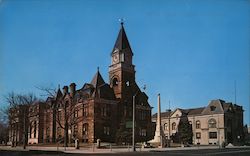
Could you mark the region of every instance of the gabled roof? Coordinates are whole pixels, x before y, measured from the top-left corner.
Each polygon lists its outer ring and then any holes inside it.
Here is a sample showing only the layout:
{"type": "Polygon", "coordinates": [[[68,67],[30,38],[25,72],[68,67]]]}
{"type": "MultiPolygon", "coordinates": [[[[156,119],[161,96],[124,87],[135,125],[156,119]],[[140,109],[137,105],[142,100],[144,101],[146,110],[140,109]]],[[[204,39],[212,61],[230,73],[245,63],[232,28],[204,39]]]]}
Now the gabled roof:
{"type": "Polygon", "coordinates": [[[224,109],[223,108],[222,103],[225,103],[225,101],[218,99],[216,100],[212,100],[210,101],[208,106],[202,111],[202,114],[213,114],[220,113],[224,113],[224,109]]]}
{"type": "Polygon", "coordinates": [[[93,85],[88,83],[85,83],[81,89],[81,90],[90,89],[88,88],[93,88],[93,85]]]}
{"type": "Polygon", "coordinates": [[[123,25],[123,21],[121,24],[121,27],[116,41],[113,49],[111,55],[115,50],[116,49],[121,50],[129,48],[129,50],[132,54],[132,52],[127,36],[125,32],[124,26],[123,25]]]}
{"type": "Polygon", "coordinates": [[[99,71],[99,69],[93,78],[91,82],[91,84],[95,87],[93,88],[98,88],[100,86],[105,84],[105,82],[102,77],[99,71]]]}
{"type": "MultiPolygon", "coordinates": [[[[162,112],[161,115],[161,117],[166,118],[164,117],[169,117],[169,115],[173,112],[162,112]]],[[[157,118],[157,114],[159,113],[156,113],[152,115],[152,118],[157,118]]]]}
{"type": "Polygon", "coordinates": [[[205,108],[206,107],[201,107],[199,108],[189,109],[188,115],[197,115],[202,113],[202,112],[205,108]]]}
{"type": "Polygon", "coordinates": [[[59,87],[58,90],[56,94],[56,99],[57,99],[63,96],[62,92],[61,91],[59,87]]]}

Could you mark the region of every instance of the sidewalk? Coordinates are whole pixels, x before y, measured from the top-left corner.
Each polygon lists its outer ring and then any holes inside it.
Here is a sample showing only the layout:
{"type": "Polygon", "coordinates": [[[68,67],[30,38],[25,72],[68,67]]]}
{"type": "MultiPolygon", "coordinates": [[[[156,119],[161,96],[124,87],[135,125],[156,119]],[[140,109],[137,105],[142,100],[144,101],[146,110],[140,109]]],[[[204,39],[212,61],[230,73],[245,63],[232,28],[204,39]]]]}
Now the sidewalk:
{"type": "MultiPolygon", "coordinates": [[[[73,153],[96,153],[117,153],[132,152],[132,148],[114,148],[110,149],[106,148],[107,149],[88,148],[84,147],[86,148],[75,149],[74,147],[68,147],[67,146],[66,151],[64,147],[55,147],[37,146],[27,146],[27,148],[25,150],[21,147],[23,146],[13,147],[15,148],[8,146],[0,146],[0,150],[22,151],[48,151],[52,152],[52,151],[56,152],[73,153]]],[[[136,148],[136,152],[160,152],[176,150],[190,150],[209,149],[217,149],[220,147],[216,146],[203,146],[197,147],[182,147],[158,148],[136,148]]],[[[231,147],[225,147],[228,148],[250,148],[249,146],[233,146],[231,147]]]]}

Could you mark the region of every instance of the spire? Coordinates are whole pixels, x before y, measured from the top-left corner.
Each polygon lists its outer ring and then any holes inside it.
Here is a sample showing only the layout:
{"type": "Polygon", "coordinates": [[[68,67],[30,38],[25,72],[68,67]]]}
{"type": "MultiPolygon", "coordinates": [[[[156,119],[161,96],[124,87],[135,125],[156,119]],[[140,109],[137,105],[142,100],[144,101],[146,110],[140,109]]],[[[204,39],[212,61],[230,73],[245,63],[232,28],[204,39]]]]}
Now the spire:
{"type": "Polygon", "coordinates": [[[96,88],[100,86],[101,85],[105,84],[105,82],[102,77],[99,71],[99,67],[98,66],[97,72],[93,78],[91,82],[92,85],[96,88]]]}
{"type": "Polygon", "coordinates": [[[121,20],[121,27],[116,41],[113,49],[112,53],[116,50],[114,49],[123,50],[128,48],[131,53],[132,53],[132,51],[127,37],[123,24],[124,26],[124,22],[125,21],[121,20]]]}
{"type": "Polygon", "coordinates": [[[60,85],[58,85],[58,89],[56,95],[56,99],[60,98],[63,94],[62,93],[60,89],[60,85]]]}

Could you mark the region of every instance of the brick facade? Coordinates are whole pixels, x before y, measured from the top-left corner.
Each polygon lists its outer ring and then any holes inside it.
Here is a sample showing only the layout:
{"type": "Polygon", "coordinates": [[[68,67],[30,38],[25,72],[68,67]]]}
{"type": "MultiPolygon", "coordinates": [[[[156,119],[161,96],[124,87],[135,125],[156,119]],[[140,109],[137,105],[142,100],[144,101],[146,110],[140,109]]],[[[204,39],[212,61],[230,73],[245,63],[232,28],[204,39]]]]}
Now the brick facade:
{"type": "Polygon", "coordinates": [[[75,139],[79,139],[80,142],[92,143],[99,139],[105,142],[127,142],[131,143],[132,133],[132,129],[129,125],[132,120],[132,96],[136,94],[136,141],[146,141],[152,139],[151,111],[151,107],[148,102],[148,98],[146,94],[140,90],[136,83],[135,76],[135,66],[132,64],[133,54],[128,41],[124,28],[122,23],[113,51],[111,53],[112,62],[109,68],[109,83],[105,82],[100,74],[99,69],[90,83],[85,83],[80,89],[76,89],[76,84],[72,83],[68,86],[64,86],[61,92],[61,88],[59,88],[54,96],[48,97],[46,101],[34,104],[29,109],[28,143],[32,144],[47,143],[52,143],[63,142],[64,135],[68,137],[69,141],[73,141],[75,139]],[[68,133],[65,135],[64,132],[68,133]]]}

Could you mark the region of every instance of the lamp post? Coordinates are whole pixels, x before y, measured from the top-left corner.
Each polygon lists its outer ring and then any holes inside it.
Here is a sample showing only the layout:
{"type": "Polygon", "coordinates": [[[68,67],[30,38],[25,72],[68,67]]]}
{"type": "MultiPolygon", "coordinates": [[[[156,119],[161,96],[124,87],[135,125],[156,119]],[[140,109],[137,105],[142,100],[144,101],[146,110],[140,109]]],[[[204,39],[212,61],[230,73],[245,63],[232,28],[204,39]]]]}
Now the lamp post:
{"type": "Polygon", "coordinates": [[[170,147],[170,141],[171,143],[170,138],[170,116],[171,110],[169,106],[168,112],[169,112],[168,125],[168,132],[169,130],[168,135],[168,147],[170,147]]]}
{"type": "MultiPolygon", "coordinates": [[[[140,90],[139,88],[133,96],[133,119],[132,124],[133,122],[132,129],[132,151],[135,152],[136,151],[135,142],[135,112],[136,108],[135,99],[140,90]]],[[[145,91],[146,87],[145,84],[143,88],[145,91]]]]}
{"type": "MultiPolygon", "coordinates": [[[[133,101],[133,107],[132,105],[133,109],[133,110],[132,114],[133,112],[132,116],[133,114],[132,125],[132,151],[135,152],[136,151],[135,142],[135,110],[136,108],[135,99],[140,90],[141,89],[138,89],[133,96],[132,103],[133,101]]],[[[128,86],[130,86],[129,80],[126,84],[128,86]]],[[[144,85],[143,87],[144,91],[146,89],[146,85],[144,85]]]]}
{"type": "Polygon", "coordinates": [[[134,96],[133,94],[133,119],[132,124],[133,122],[132,129],[132,151],[135,152],[136,151],[135,144],[135,98],[138,92],[137,90],[137,92],[134,96]]]}

